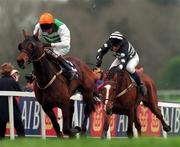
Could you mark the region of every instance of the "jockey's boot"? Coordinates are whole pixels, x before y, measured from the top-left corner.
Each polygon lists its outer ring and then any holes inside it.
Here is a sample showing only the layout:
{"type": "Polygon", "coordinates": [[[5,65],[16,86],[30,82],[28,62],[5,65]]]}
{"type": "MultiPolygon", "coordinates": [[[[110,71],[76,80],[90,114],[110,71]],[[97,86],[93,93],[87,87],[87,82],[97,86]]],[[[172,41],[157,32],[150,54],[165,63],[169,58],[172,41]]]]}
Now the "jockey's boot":
{"type": "Polygon", "coordinates": [[[76,71],[75,72],[75,68],[74,70],[71,64],[70,66],[70,63],[66,61],[63,57],[64,56],[59,55],[54,52],[53,51],[51,48],[46,48],[44,49],[46,54],[48,58],[56,64],[63,68],[65,73],[64,76],[70,81],[74,79],[78,79],[78,75],[76,71]]]}
{"type": "Polygon", "coordinates": [[[78,79],[78,74],[77,73],[70,64],[70,63],[65,60],[62,56],[58,56],[58,58],[57,59],[60,64],[60,66],[64,69],[65,75],[63,76],[66,76],[69,81],[71,81],[75,79],[78,79]]]}
{"type": "Polygon", "coordinates": [[[133,78],[137,85],[139,89],[142,96],[146,96],[147,92],[147,90],[142,81],[141,81],[139,76],[136,71],[132,74],[130,72],[131,77],[133,78]]]}

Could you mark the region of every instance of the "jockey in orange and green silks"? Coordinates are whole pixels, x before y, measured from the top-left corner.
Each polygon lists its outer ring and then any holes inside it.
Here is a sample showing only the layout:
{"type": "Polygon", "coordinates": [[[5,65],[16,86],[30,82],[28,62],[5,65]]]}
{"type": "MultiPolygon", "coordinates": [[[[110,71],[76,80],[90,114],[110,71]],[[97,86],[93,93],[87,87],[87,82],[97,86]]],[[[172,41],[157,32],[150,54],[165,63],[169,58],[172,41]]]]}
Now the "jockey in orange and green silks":
{"type": "Polygon", "coordinates": [[[38,33],[38,37],[44,45],[45,49],[45,52],[50,56],[58,61],[59,65],[64,69],[65,74],[69,80],[77,79],[77,71],[71,63],[63,58],[63,56],[67,54],[70,50],[70,32],[68,28],[64,23],[57,19],[53,17],[53,15],[49,13],[44,13],[40,16],[39,21],[36,25],[33,33],[34,35],[37,33],[38,33]]]}
{"type": "Polygon", "coordinates": [[[53,19],[55,18],[49,13],[45,13],[41,15],[38,23],[36,25],[33,34],[36,34],[39,29],[39,38],[42,42],[46,44],[50,44],[50,45],[55,53],[58,55],[64,56],[65,55],[70,51],[70,32],[68,28],[64,23],[57,19],[53,19]]]}

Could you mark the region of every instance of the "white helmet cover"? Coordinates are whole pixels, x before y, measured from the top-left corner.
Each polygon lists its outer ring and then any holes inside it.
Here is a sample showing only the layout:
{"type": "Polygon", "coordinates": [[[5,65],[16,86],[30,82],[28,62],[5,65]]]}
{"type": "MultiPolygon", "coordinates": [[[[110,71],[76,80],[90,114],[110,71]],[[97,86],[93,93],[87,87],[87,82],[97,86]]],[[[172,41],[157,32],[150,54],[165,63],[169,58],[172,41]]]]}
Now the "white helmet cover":
{"type": "Polygon", "coordinates": [[[114,39],[123,40],[123,35],[118,31],[113,32],[110,36],[109,39],[113,38],[114,39]]]}

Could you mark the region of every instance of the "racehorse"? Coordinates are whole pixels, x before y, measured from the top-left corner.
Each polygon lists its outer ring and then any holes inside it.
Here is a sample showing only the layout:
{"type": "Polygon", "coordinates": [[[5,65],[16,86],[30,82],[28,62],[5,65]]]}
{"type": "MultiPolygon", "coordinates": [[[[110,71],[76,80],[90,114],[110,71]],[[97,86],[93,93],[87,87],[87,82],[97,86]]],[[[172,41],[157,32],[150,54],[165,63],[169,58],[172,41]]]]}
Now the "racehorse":
{"type": "Polygon", "coordinates": [[[111,113],[112,114],[128,115],[128,125],[127,134],[130,139],[133,135],[133,121],[137,130],[139,135],[141,135],[141,125],[139,120],[137,116],[137,108],[141,101],[142,101],[144,105],[148,107],[156,116],[161,122],[165,131],[170,131],[170,126],[167,125],[164,120],[160,110],[158,107],[157,92],[156,87],[154,83],[150,77],[144,73],[140,74],[140,76],[145,84],[147,88],[147,94],[144,98],[139,94],[139,90],[136,85],[131,79],[127,71],[125,70],[121,70],[117,67],[112,67],[108,72],[105,79],[103,88],[102,89],[102,95],[104,102],[105,117],[104,126],[103,130],[102,137],[103,138],[107,137],[107,131],[109,127],[111,113]]]}
{"type": "Polygon", "coordinates": [[[63,137],[63,134],[72,135],[71,126],[72,124],[71,119],[72,115],[70,111],[71,108],[70,103],[70,98],[77,90],[81,92],[83,99],[85,103],[85,118],[82,126],[82,130],[86,130],[87,119],[94,108],[93,95],[93,91],[95,86],[95,82],[94,75],[91,69],[84,62],[79,59],[75,57],[69,56],[65,56],[65,58],[72,63],[76,67],[78,74],[78,79],[70,81],[68,81],[62,73],[62,69],[57,65],[49,59],[44,51],[43,43],[38,39],[38,34],[32,36],[28,35],[23,29],[23,34],[25,39],[19,44],[18,49],[21,51],[17,57],[17,62],[20,68],[25,68],[26,64],[32,63],[35,76],[35,84],[34,86],[35,96],[37,100],[41,105],[43,109],[50,119],[56,132],[57,136],[63,137]],[[60,131],[60,127],[56,119],[56,117],[53,111],[53,107],[57,107],[61,108],[63,116],[63,132],[60,131]]]}

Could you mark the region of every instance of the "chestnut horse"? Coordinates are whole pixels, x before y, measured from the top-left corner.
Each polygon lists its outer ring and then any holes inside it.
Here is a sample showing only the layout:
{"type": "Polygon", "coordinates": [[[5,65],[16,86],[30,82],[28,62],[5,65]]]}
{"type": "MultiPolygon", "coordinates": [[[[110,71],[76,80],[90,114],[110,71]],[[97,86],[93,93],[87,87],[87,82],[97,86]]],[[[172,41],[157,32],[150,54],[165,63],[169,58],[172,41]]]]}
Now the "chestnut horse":
{"type": "Polygon", "coordinates": [[[142,101],[144,105],[148,107],[156,116],[161,122],[165,131],[170,131],[170,126],[167,125],[164,120],[160,110],[158,107],[157,92],[156,87],[154,83],[150,77],[143,73],[140,76],[145,84],[147,88],[147,96],[143,97],[139,94],[139,90],[135,83],[133,82],[128,73],[126,70],[121,70],[117,67],[112,67],[108,72],[105,79],[103,88],[102,89],[102,95],[104,102],[105,117],[104,126],[102,137],[107,137],[107,131],[109,127],[111,113],[112,114],[128,115],[128,125],[127,134],[130,139],[133,135],[133,121],[137,130],[139,135],[141,135],[141,125],[139,120],[137,116],[137,107],[140,103],[142,101]]]}
{"type": "Polygon", "coordinates": [[[93,91],[95,86],[95,82],[94,75],[91,69],[84,62],[79,59],[75,57],[69,56],[64,57],[74,64],[77,70],[79,78],[76,80],[69,81],[63,76],[61,68],[53,62],[48,59],[44,51],[43,45],[38,38],[38,34],[31,36],[27,35],[26,31],[23,31],[24,38],[25,38],[23,42],[19,44],[18,49],[19,47],[20,53],[17,58],[17,62],[20,67],[23,68],[29,63],[32,63],[34,72],[36,78],[34,88],[36,98],[41,105],[46,114],[48,115],[52,123],[57,135],[61,137],[65,134],[70,135],[72,134],[71,127],[72,123],[70,117],[72,117],[70,103],[70,98],[75,92],[77,90],[81,92],[85,103],[86,104],[84,114],[85,112],[85,119],[82,126],[82,130],[86,130],[87,119],[94,108],[93,95],[93,91]],[[56,117],[53,111],[53,107],[57,107],[61,108],[63,116],[63,132],[60,131],[60,127],[56,119],[56,117]]]}

